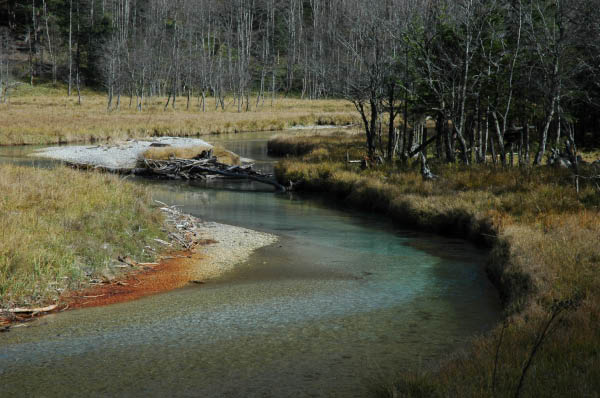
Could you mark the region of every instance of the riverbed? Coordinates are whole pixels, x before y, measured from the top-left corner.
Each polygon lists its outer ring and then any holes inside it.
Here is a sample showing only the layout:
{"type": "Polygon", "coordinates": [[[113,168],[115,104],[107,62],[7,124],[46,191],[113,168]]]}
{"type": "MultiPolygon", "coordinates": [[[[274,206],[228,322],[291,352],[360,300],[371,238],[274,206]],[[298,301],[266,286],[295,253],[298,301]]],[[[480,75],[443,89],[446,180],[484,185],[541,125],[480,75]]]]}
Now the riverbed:
{"type": "MultiPolygon", "coordinates": [[[[256,251],[249,259],[224,275],[203,285],[196,285],[126,303],[54,314],[0,336],[0,386],[7,396],[105,396],[298,397],[365,396],[374,382],[403,369],[426,367],[467,344],[471,338],[490,329],[500,317],[501,308],[496,292],[484,274],[486,253],[461,240],[416,233],[393,225],[383,217],[333,208],[315,198],[273,193],[271,187],[259,183],[222,181],[195,185],[183,182],[135,180],[150,187],[155,198],[203,219],[278,234],[279,242],[256,251]]],[[[206,139],[257,162],[257,168],[269,172],[276,160],[268,157],[265,144],[271,133],[247,133],[206,139]]],[[[54,163],[25,156],[34,148],[0,148],[0,160],[49,168],[54,163]]]]}

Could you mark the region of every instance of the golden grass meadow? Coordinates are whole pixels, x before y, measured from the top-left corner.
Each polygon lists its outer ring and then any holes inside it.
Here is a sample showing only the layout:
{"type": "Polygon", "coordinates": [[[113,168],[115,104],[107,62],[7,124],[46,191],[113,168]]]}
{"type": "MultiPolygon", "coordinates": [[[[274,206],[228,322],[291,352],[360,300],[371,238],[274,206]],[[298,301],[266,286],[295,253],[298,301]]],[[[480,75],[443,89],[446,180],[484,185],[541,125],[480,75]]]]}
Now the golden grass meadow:
{"type": "Polygon", "coordinates": [[[188,110],[184,99],[179,98],[174,109],[170,106],[164,109],[166,98],[148,97],[142,111],[136,111],[135,99],[130,107],[128,97],[122,97],[119,109],[108,111],[106,95],[87,90],[83,90],[81,106],[75,94],[68,98],[65,87],[19,85],[6,104],[0,104],[0,145],[47,144],[116,140],[154,136],[192,136],[250,131],[274,131],[302,125],[345,125],[358,122],[358,116],[353,114],[353,105],[340,100],[305,101],[293,98],[277,98],[272,107],[267,99],[264,104],[257,107],[255,101],[251,101],[252,105],[249,112],[237,112],[237,107],[232,105],[229,98],[224,102],[228,105],[225,110],[215,109],[214,100],[207,98],[206,112],[201,111],[197,99],[193,99],[188,110]]]}

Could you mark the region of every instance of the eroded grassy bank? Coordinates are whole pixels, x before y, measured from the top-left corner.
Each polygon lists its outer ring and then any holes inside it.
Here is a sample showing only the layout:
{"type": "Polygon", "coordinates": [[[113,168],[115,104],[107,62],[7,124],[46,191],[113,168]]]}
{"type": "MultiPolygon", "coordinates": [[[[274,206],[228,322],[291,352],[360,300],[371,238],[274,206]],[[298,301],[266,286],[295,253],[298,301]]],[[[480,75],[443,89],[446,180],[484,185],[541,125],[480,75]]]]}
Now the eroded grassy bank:
{"type": "Polygon", "coordinates": [[[153,238],[165,238],[163,214],[153,206],[148,191],[138,185],[124,181],[117,176],[89,172],[85,173],[61,167],[51,170],[46,170],[8,165],[0,165],[0,217],[2,224],[0,231],[0,310],[17,306],[36,306],[55,302],[66,290],[79,289],[89,280],[112,278],[120,269],[113,267],[118,256],[130,256],[139,261],[149,261],[154,257],[153,250],[158,244],[153,238]]]}
{"type": "Polygon", "coordinates": [[[191,100],[188,110],[186,98],[178,98],[175,110],[170,106],[165,109],[166,98],[146,98],[142,111],[137,111],[135,97],[130,105],[129,97],[122,97],[119,109],[107,111],[106,95],[86,90],[80,106],[76,94],[68,98],[65,88],[54,88],[50,86],[37,86],[21,85],[12,95],[8,103],[0,105],[0,145],[47,144],[104,140],[116,140],[152,136],[191,136],[248,131],[263,131],[280,130],[299,125],[344,125],[354,123],[358,121],[351,104],[338,100],[326,100],[310,101],[288,98],[277,98],[272,107],[269,101],[257,107],[253,100],[249,112],[238,112],[230,99],[226,100],[226,110],[216,109],[214,99],[207,98],[204,113],[196,97],[191,100]]]}
{"type": "Polygon", "coordinates": [[[270,142],[271,153],[300,155],[280,161],[275,170],[281,182],[295,181],[297,189],[331,193],[338,202],[387,215],[400,224],[465,238],[492,247],[487,271],[498,287],[507,309],[506,323],[485,336],[476,339],[469,350],[429,369],[404,369],[396,379],[376,386],[379,395],[424,397],[435,396],[516,396],[520,379],[535,344],[559,302],[566,307],[551,324],[550,332],[534,356],[520,389],[521,396],[596,396],[600,390],[600,196],[593,186],[585,186],[578,195],[567,172],[546,167],[502,170],[483,166],[466,168],[453,165],[432,165],[433,171],[441,177],[435,181],[423,181],[416,164],[402,171],[386,166],[365,170],[346,162],[346,155],[355,159],[362,155],[363,139],[360,135],[350,136],[338,133],[330,137],[279,137],[270,142]]]}

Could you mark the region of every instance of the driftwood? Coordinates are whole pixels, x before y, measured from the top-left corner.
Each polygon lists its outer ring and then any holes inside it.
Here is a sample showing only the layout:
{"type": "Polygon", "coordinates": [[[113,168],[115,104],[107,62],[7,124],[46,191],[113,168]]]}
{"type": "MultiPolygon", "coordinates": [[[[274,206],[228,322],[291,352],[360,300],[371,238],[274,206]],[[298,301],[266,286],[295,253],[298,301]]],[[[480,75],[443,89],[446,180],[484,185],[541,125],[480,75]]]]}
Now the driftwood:
{"type": "Polygon", "coordinates": [[[432,173],[427,164],[426,156],[421,151],[420,155],[421,159],[421,174],[424,180],[433,180],[437,178],[437,176],[436,175],[432,173]]]}
{"type": "Polygon", "coordinates": [[[548,165],[561,168],[569,168],[573,167],[573,163],[568,153],[562,153],[556,148],[551,148],[548,160],[548,165]]]}
{"type": "Polygon", "coordinates": [[[274,186],[278,191],[286,191],[285,187],[277,182],[273,175],[261,173],[252,169],[253,164],[243,165],[236,165],[232,166],[218,162],[217,157],[212,156],[212,151],[202,152],[200,156],[194,159],[171,158],[167,160],[162,160],[144,159],[138,162],[138,167],[134,168],[117,168],[81,163],[65,162],[65,164],[76,169],[98,171],[124,175],[134,175],[154,178],[169,179],[202,180],[209,180],[217,177],[226,178],[251,180],[274,186]]]}
{"type": "Polygon", "coordinates": [[[363,162],[363,160],[352,160],[350,159],[348,151],[346,153],[346,159],[347,163],[356,163],[358,164],[363,162]]]}
{"type": "Polygon", "coordinates": [[[202,159],[189,159],[173,158],[166,160],[160,160],[144,159],[141,167],[134,169],[132,174],[144,176],[171,179],[200,180],[204,180],[218,176],[239,179],[247,179],[271,185],[284,192],[286,188],[275,180],[272,175],[264,174],[252,169],[252,165],[236,165],[232,166],[218,162],[216,157],[211,157],[202,159]]]}
{"type": "MultiPolygon", "coordinates": [[[[159,209],[166,214],[167,221],[172,227],[169,232],[169,240],[172,242],[177,242],[180,246],[186,250],[192,249],[199,243],[197,219],[192,216],[183,213],[177,209],[177,205],[173,206],[169,206],[163,202],[156,200],[154,201],[163,207],[159,209]]],[[[138,263],[138,265],[152,267],[158,265],[160,263],[138,263]]],[[[173,243],[166,242],[159,239],[154,239],[159,243],[173,247],[173,243]]],[[[166,259],[166,257],[162,257],[162,259],[166,259]]]]}
{"type": "Polygon", "coordinates": [[[6,310],[6,312],[12,313],[15,314],[27,314],[49,312],[57,308],[59,306],[55,304],[46,307],[36,308],[15,308],[6,310]]]}

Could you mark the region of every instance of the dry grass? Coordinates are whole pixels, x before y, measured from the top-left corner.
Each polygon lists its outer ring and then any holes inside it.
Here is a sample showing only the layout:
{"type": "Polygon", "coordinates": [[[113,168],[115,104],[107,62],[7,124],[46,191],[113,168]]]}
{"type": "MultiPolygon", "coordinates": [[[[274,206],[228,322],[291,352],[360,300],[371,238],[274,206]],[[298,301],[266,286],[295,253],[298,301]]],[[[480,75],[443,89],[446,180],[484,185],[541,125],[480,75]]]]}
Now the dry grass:
{"type": "Polygon", "coordinates": [[[336,130],[318,133],[312,132],[306,132],[290,135],[289,133],[275,136],[268,142],[268,150],[271,155],[276,156],[304,156],[311,153],[310,157],[313,161],[317,157],[322,160],[330,157],[330,151],[335,152],[334,156],[338,156],[347,152],[349,155],[356,156],[362,155],[362,137],[358,131],[350,130],[336,130]]]}
{"type": "Polygon", "coordinates": [[[597,150],[587,150],[582,152],[581,155],[583,160],[587,162],[593,162],[600,161],[600,150],[596,149],[597,150]]]}
{"type": "MultiPolygon", "coordinates": [[[[170,147],[160,147],[152,148],[143,153],[143,157],[146,159],[161,160],[166,160],[171,158],[190,159],[196,158],[204,153],[212,147],[209,146],[195,146],[191,147],[178,148],[170,147]]],[[[219,146],[215,146],[213,149],[213,156],[216,156],[218,162],[231,165],[239,165],[241,160],[238,155],[219,146]]]]}
{"type": "Polygon", "coordinates": [[[0,233],[0,308],[43,304],[56,300],[65,289],[77,288],[91,278],[108,278],[119,270],[110,266],[118,255],[128,255],[141,261],[151,259],[145,246],[155,246],[154,238],[165,238],[162,228],[162,214],[150,205],[150,197],[147,191],[138,185],[124,181],[115,176],[95,173],[85,173],[63,168],[45,170],[7,165],[0,165],[0,211],[2,222],[0,233]]]}
{"type": "MultiPolygon", "coordinates": [[[[433,172],[442,177],[434,182],[422,180],[416,163],[401,171],[390,166],[362,171],[344,161],[348,148],[353,148],[352,138],[342,139],[338,146],[334,142],[312,145],[317,139],[297,137],[277,140],[278,152],[284,153],[286,140],[291,154],[304,146],[313,146],[302,158],[282,160],[276,170],[280,180],[302,181],[300,189],[332,193],[341,202],[386,214],[401,224],[441,233],[464,237],[492,248],[487,271],[497,286],[506,305],[509,324],[501,346],[495,384],[492,377],[500,326],[489,335],[476,340],[470,350],[429,371],[404,374],[393,384],[381,386],[381,396],[438,397],[514,396],[521,371],[543,322],[548,316],[547,308],[555,301],[579,295],[585,297],[581,306],[565,315],[538,353],[522,396],[596,396],[600,390],[600,216],[600,193],[594,185],[585,186],[577,194],[567,171],[546,167],[502,170],[489,167],[465,167],[432,163],[433,172]]],[[[355,137],[355,145],[362,145],[361,137],[355,137]]]]}
{"type": "MultiPolygon", "coordinates": [[[[186,99],[178,98],[175,110],[170,107],[164,111],[165,98],[148,98],[142,112],[135,111],[135,97],[130,108],[128,97],[122,97],[120,109],[108,112],[106,108],[107,100],[105,95],[88,91],[84,92],[82,106],[77,105],[77,96],[67,97],[65,89],[46,86],[33,87],[23,84],[15,91],[8,104],[0,105],[0,145],[39,144],[49,144],[80,141],[113,140],[150,136],[192,136],[231,132],[279,130],[298,125],[311,125],[326,124],[345,125],[358,121],[351,103],[341,100],[325,100],[313,101],[294,99],[277,98],[273,107],[266,101],[264,106],[255,107],[254,101],[249,112],[237,112],[237,106],[229,105],[225,111],[215,110],[213,98],[207,98],[206,113],[200,110],[196,98],[191,102],[190,109],[186,111],[186,99]]],[[[227,99],[227,105],[232,101],[227,99]]]]}

